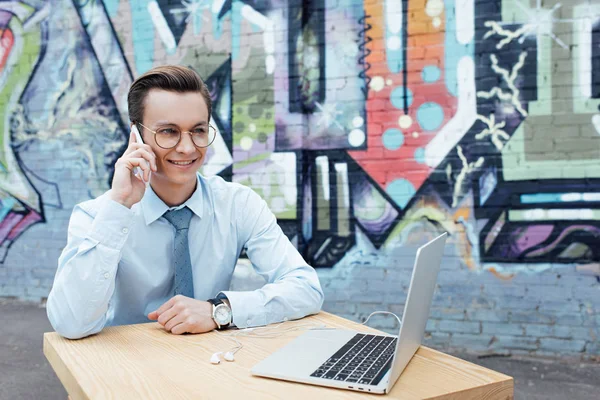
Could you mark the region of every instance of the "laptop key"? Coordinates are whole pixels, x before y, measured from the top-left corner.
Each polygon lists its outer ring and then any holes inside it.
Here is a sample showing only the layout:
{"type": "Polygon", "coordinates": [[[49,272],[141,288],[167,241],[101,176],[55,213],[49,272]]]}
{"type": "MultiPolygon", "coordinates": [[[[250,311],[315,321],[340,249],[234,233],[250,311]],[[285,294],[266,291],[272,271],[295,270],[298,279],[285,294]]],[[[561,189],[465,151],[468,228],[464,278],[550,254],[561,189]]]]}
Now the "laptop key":
{"type": "Polygon", "coordinates": [[[338,375],[333,378],[333,379],[338,381],[342,381],[346,380],[346,379],[348,376],[349,375],[339,374],[338,375]]]}
{"type": "Polygon", "coordinates": [[[371,379],[365,379],[363,378],[358,381],[359,384],[364,384],[368,385],[371,384],[371,379]]]}
{"type": "Polygon", "coordinates": [[[358,378],[354,378],[350,377],[346,379],[346,382],[354,383],[358,381],[358,378]]]}
{"type": "Polygon", "coordinates": [[[322,378],[331,379],[335,377],[337,375],[338,371],[329,371],[324,375],[323,374],[322,378]]]}

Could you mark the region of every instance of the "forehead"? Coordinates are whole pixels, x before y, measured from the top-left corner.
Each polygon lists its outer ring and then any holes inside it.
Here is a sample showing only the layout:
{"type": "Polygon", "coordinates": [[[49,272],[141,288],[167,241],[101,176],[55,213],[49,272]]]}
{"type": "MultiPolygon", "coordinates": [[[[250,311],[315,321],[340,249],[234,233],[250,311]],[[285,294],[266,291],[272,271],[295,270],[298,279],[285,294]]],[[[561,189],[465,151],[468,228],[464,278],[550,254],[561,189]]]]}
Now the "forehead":
{"type": "Polygon", "coordinates": [[[144,114],[143,118],[145,123],[153,123],[157,121],[168,121],[183,126],[195,124],[202,121],[209,122],[208,108],[202,95],[198,92],[187,92],[183,93],[161,90],[152,89],[148,93],[145,100],[144,114]]]}

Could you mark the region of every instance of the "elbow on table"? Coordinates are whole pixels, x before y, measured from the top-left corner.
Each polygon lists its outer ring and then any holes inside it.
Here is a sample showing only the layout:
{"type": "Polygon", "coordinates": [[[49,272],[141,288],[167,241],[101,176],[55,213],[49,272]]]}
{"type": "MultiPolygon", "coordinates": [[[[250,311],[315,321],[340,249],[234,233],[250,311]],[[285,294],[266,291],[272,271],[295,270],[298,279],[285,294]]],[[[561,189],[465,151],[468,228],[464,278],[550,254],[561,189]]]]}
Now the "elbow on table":
{"type": "Polygon", "coordinates": [[[56,332],[64,338],[73,340],[80,339],[84,338],[97,333],[101,331],[101,328],[95,328],[95,327],[91,329],[74,324],[70,323],[54,323],[50,322],[56,332]]]}
{"type": "Polygon", "coordinates": [[[64,315],[60,315],[53,306],[47,304],[47,315],[50,323],[55,332],[61,336],[68,339],[81,339],[101,331],[104,324],[103,322],[91,325],[79,322],[76,318],[64,315]]]}
{"type": "Polygon", "coordinates": [[[316,286],[318,287],[313,287],[314,297],[314,307],[310,314],[317,314],[321,311],[324,301],[324,293],[320,285],[316,286]]]}

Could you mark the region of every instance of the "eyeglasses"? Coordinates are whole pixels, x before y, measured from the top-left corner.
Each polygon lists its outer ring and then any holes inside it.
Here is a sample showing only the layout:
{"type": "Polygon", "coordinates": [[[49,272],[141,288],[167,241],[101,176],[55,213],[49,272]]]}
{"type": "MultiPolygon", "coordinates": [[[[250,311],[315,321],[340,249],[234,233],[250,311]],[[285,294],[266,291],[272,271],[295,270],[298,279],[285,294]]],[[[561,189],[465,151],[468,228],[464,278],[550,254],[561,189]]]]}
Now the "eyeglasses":
{"type": "Polygon", "coordinates": [[[136,123],[154,134],[155,141],[158,146],[164,149],[170,149],[176,147],[181,140],[182,133],[188,133],[191,135],[193,144],[197,147],[202,148],[210,146],[216,137],[216,129],[211,125],[203,126],[199,126],[193,129],[193,131],[182,131],[179,129],[171,126],[160,128],[156,131],[150,129],[142,124],[138,122],[136,123]]]}

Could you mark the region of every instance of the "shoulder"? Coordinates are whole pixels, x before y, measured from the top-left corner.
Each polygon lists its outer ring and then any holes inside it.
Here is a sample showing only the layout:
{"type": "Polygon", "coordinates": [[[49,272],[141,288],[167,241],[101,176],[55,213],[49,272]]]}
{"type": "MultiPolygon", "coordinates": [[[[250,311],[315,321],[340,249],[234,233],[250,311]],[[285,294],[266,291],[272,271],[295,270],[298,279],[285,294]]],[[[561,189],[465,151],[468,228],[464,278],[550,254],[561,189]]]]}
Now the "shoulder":
{"type": "Polygon", "coordinates": [[[220,204],[225,204],[229,202],[239,203],[240,202],[256,201],[261,199],[260,196],[249,187],[239,183],[226,181],[220,176],[205,177],[201,176],[200,179],[213,197],[217,205],[220,204]]]}

